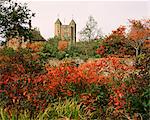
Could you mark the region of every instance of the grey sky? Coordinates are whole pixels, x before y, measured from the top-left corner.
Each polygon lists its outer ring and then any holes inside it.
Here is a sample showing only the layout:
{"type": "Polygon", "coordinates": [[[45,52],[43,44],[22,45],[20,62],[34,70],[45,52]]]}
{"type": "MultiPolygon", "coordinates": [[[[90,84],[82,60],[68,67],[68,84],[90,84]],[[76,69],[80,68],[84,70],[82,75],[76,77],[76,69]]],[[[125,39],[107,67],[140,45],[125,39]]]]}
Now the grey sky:
{"type": "Polygon", "coordinates": [[[46,38],[53,37],[54,33],[54,23],[56,20],[59,13],[59,17],[63,24],[67,24],[71,21],[72,17],[72,15],[74,19],[77,24],[77,32],[78,32],[84,27],[89,15],[92,15],[98,23],[99,27],[103,30],[101,31],[106,34],[112,32],[110,31],[116,28],[120,25],[125,25],[128,23],[128,19],[139,19],[146,18],[150,17],[150,14],[148,9],[150,4],[148,1],[97,1],[41,1],[43,0],[39,1],[34,0],[36,1],[25,1],[27,2],[29,7],[32,11],[36,13],[36,17],[32,20],[33,27],[37,27],[40,29],[41,33],[45,39],[46,38]]]}

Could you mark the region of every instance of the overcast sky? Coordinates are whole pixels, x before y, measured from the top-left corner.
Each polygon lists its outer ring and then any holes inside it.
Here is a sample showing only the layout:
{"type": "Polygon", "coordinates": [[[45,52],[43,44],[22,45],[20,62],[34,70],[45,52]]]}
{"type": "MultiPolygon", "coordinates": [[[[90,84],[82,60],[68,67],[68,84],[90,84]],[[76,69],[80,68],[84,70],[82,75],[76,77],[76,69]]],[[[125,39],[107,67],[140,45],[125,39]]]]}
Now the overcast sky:
{"type": "Polygon", "coordinates": [[[77,34],[85,25],[89,15],[92,15],[98,23],[98,25],[101,29],[104,34],[108,34],[109,33],[120,25],[125,25],[128,23],[128,19],[141,19],[150,17],[150,9],[149,11],[150,6],[150,2],[147,1],[149,0],[135,1],[84,1],[57,1],[29,0],[17,0],[19,1],[28,3],[29,9],[36,13],[36,17],[32,20],[33,27],[37,27],[40,29],[41,33],[45,39],[47,39],[54,36],[54,24],[57,18],[59,17],[63,24],[67,24],[71,21],[72,17],[75,21],[77,25],[77,34]]]}

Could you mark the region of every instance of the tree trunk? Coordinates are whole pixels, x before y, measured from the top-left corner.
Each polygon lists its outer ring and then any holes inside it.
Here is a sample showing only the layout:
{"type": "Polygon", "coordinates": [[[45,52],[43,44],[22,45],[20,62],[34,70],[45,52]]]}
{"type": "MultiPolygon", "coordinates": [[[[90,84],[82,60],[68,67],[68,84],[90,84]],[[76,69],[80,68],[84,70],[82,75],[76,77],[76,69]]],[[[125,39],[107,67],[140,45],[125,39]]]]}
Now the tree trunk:
{"type": "Polygon", "coordinates": [[[139,54],[139,48],[134,49],[136,50],[136,58],[139,54]]]}
{"type": "Polygon", "coordinates": [[[139,52],[139,47],[135,49],[136,51],[136,61],[135,62],[137,67],[139,64],[139,56],[138,58],[139,52]]]}
{"type": "Polygon", "coordinates": [[[90,43],[91,38],[89,35],[88,40],[90,43]]]}

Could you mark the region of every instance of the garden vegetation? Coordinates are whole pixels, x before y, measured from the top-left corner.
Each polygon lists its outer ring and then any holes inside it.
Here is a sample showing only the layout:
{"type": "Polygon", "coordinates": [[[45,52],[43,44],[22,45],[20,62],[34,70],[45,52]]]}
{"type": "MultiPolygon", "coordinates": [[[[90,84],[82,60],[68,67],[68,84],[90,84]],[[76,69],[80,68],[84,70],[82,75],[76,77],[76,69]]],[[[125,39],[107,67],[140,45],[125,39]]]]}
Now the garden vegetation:
{"type": "Polygon", "coordinates": [[[136,120],[148,120],[150,116],[149,111],[150,103],[149,99],[150,95],[150,88],[149,84],[150,76],[150,48],[149,44],[150,30],[150,20],[131,20],[129,30],[130,31],[126,32],[126,26],[121,26],[116,30],[115,30],[109,35],[97,40],[92,40],[88,42],[77,42],[76,44],[66,45],[59,43],[59,39],[56,37],[50,39],[44,42],[32,42],[28,44],[26,48],[19,48],[15,50],[6,46],[0,49],[0,119],[3,120],[78,120],[129,120],[133,119],[136,120]],[[57,63],[50,63],[51,60],[57,63]]]}

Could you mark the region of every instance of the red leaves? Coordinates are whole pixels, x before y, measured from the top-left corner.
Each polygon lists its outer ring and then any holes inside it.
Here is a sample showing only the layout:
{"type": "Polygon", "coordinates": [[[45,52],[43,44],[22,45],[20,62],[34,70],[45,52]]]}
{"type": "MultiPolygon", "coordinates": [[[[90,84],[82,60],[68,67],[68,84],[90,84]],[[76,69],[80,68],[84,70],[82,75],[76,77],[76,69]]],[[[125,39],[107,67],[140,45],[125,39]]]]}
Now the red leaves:
{"type": "Polygon", "coordinates": [[[117,30],[112,31],[112,34],[115,35],[121,36],[125,35],[125,33],[126,27],[124,26],[119,26],[121,27],[117,28],[117,30]]]}
{"type": "Polygon", "coordinates": [[[115,110],[119,110],[119,109],[123,108],[126,103],[126,101],[125,97],[127,88],[123,82],[119,87],[114,87],[116,86],[112,87],[112,88],[114,92],[114,95],[112,96],[110,96],[110,103],[108,103],[114,105],[115,109],[115,110]]]}
{"type": "MultiPolygon", "coordinates": [[[[97,85],[105,85],[111,93],[113,93],[111,100],[110,104],[114,104],[115,108],[119,109],[123,107],[126,102],[123,98],[125,94],[126,87],[123,83],[122,85],[118,87],[114,87],[117,83],[122,83],[123,81],[122,80],[128,76],[128,72],[134,70],[133,68],[120,62],[121,60],[120,58],[110,57],[108,58],[102,58],[98,60],[89,62],[82,64],[78,67],[72,65],[66,64],[68,65],[62,64],[57,67],[50,67],[46,66],[46,68],[47,72],[43,74],[37,74],[37,75],[33,77],[29,74],[25,72],[25,67],[24,69],[22,65],[16,65],[15,70],[10,73],[6,73],[2,75],[2,78],[0,84],[0,92],[4,92],[4,90],[8,90],[7,91],[7,97],[8,95],[11,102],[12,100],[14,105],[15,104],[22,99],[32,104],[36,107],[42,106],[46,97],[47,94],[51,96],[61,97],[66,96],[73,96],[74,94],[78,94],[77,91],[72,91],[69,87],[70,83],[78,86],[80,90],[84,90],[86,85],[96,84],[97,85]],[[4,84],[4,89],[3,91],[1,85],[4,84]]],[[[134,92],[133,88],[129,91],[134,92]]],[[[84,96],[82,97],[86,97],[88,96],[84,96]]]]}
{"type": "Polygon", "coordinates": [[[111,34],[107,37],[106,38],[104,41],[106,42],[110,42],[108,41],[112,42],[113,45],[113,41],[116,39],[120,39],[121,40],[125,39],[125,36],[126,32],[125,34],[126,27],[125,26],[121,26],[115,30],[113,30],[111,34]]]}
{"type": "Polygon", "coordinates": [[[24,67],[22,67],[24,66],[20,64],[16,64],[16,69],[20,72],[24,73],[25,71],[24,67]]]}
{"type": "Polygon", "coordinates": [[[99,47],[96,51],[97,54],[103,55],[105,52],[105,46],[102,45],[100,46],[99,47]]]}
{"type": "MultiPolygon", "coordinates": [[[[110,98],[110,104],[113,104],[116,110],[123,108],[126,103],[126,101],[124,97],[126,94],[127,87],[123,81],[127,76],[128,78],[129,73],[133,71],[134,69],[134,67],[126,65],[121,63],[122,59],[113,57],[108,57],[110,58],[102,58],[96,61],[88,62],[90,63],[85,63],[79,66],[80,67],[64,66],[59,66],[59,68],[56,67],[52,68],[47,68],[48,72],[48,77],[51,82],[47,83],[49,84],[49,89],[51,89],[52,93],[57,92],[55,93],[59,92],[59,87],[61,88],[60,91],[66,95],[68,96],[72,96],[72,91],[68,90],[66,90],[66,85],[69,83],[74,83],[78,85],[82,82],[86,84],[90,84],[94,83],[95,84],[104,85],[108,86],[108,90],[113,91],[113,95],[110,98]],[[120,83],[122,84],[118,86],[117,84],[121,84],[120,83]],[[115,82],[114,80],[115,77],[115,82]]],[[[88,99],[88,96],[84,95],[81,95],[81,98],[88,99]]]]}

